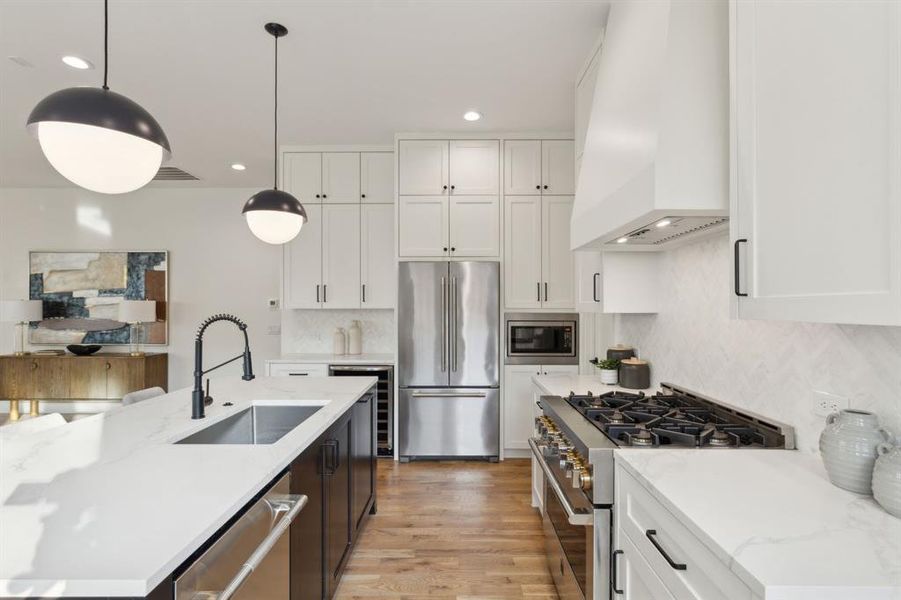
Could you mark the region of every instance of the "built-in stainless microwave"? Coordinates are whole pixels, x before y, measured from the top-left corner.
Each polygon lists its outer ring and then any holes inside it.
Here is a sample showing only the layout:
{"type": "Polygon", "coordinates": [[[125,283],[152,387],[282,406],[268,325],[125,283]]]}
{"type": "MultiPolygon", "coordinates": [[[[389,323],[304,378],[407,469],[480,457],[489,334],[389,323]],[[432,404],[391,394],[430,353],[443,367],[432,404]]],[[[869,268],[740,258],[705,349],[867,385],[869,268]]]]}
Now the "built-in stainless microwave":
{"type": "Polygon", "coordinates": [[[506,364],[578,364],[578,326],[579,318],[577,313],[505,313],[506,329],[506,364]]]}

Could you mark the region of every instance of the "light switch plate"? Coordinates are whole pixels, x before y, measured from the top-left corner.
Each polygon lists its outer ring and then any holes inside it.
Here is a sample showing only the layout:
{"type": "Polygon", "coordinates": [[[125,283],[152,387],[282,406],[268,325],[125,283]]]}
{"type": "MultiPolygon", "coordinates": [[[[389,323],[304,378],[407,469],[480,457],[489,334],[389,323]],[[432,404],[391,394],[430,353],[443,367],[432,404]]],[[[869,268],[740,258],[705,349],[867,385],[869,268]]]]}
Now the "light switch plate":
{"type": "Polygon", "coordinates": [[[849,398],[818,390],[813,390],[812,395],[812,412],[817,415],[825,417],[840,410],[849,408],[849,398]]]}

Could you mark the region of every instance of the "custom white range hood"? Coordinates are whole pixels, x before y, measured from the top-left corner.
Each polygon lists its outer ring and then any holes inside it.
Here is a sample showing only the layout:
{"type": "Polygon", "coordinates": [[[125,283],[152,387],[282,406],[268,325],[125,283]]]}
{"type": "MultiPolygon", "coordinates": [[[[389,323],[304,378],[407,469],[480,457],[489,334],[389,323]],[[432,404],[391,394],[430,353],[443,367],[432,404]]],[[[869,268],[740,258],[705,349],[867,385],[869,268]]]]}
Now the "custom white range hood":
{"type": "Polygon", "coordinates": [[[669,2],[664,0],[652,2],[617,2],[612,5],[602,48],[571,223],[571,245],[573,249],[633,250],[659,250],[704,233],[723,229],[728,220],[729,186],[729,73],[728,2],[669,2]]]}

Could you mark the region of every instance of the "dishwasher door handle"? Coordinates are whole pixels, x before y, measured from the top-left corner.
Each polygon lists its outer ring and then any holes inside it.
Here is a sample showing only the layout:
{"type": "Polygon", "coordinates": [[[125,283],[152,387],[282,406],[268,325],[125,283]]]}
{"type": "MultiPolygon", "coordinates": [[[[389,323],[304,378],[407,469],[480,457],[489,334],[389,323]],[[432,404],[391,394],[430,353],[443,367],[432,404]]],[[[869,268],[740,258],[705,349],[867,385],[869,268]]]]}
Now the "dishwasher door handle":
{"type": "Polygon", "coordinates": [[[281,495],[266,500],[269,504],[275,518],[279,513],[283,513],[267,535],[244,563],[237,573],[219,594],[215,596],[218,600],[229,600],[239,589],[245,581],[262,562],[307,503],[308,499],[306,495],[281,495]]]}

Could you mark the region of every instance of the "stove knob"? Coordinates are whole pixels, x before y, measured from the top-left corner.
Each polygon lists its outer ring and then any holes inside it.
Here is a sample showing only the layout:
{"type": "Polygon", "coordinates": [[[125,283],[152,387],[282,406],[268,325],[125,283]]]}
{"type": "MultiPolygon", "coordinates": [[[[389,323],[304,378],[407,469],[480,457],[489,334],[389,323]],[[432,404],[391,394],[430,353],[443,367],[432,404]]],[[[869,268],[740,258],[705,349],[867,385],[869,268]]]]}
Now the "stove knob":
{"type": "Polygon", "coordinates": [[[584,470],[584,468],[581,464],[577,463],[573,466],[572,473],[572,487],[577,489],[581,488],[581,482],[584,470]]]}
{"type": "Polygon", "coordinates": [[[592,486],[592,482],[591,471],[587,467],[580,470],[579,479],[579,486],[582,490],[587,491],[591,490],[592,486]]]}

